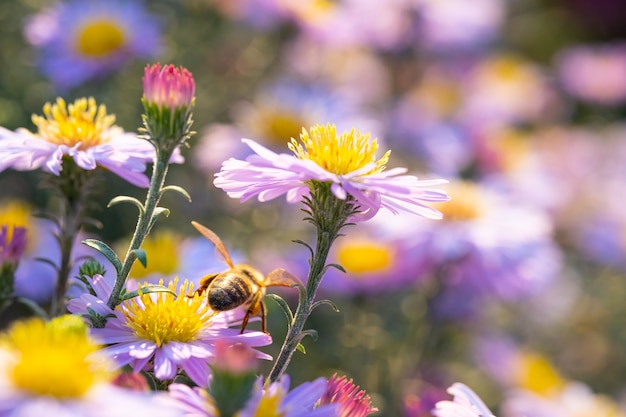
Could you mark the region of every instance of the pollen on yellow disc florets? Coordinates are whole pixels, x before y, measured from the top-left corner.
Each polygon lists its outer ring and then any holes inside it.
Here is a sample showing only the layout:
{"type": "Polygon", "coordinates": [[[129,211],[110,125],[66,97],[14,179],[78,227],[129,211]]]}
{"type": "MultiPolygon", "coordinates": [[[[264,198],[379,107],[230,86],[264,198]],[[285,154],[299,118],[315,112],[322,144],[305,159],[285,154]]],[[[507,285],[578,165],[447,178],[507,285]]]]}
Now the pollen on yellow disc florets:
{"type": "Polygon", "coordinates": [[[50,396],[60,399],[72,399],[81,398],[95,383],[109,380],[111,376],[108,370],[108,363],[93,356],[99,347],[89,338],[86,326],[78,316],[64,316],[51,322],[35,319],[17,322],[0,340],[0,348],[8,353],[12,358],[7,369],[9,380],[15,388],[39,396],[50,396]]]}
{"type": "Polygon", "coordinates": [[[44,116],[33,115],[32,120],[38,129],[38,137],[51,143],[72,147],[80,144],[79,148],[84,149],[110,141],[108,131],[113,125],[115,121],[115,115],[107,115],[105,105],[97,105],[94,98],[84,98],[78,99],[72,104],[67,105],[63,98],[57,98],[56,104],[46,103],[43,108],[44,116]]]}
{"type": "Polygon", "coordinates": [[[186,279],[177,291],[178,278],[169,283],[168,287],[172,292],[176,292],[177,296],[167,292],[163,292],[147,294],[141,294],[141,286],[139,296],[126,301],[123,305],[123,311],[127,319],[127,324],[134,332],[137,338],[147,340],[153,340],[159,347],[171,341],[184,342],[194,341],[215,313],[209,309],[204,297],[194,295],[190,298],[188,294],[193,294],[193,284],[189,284],[186,279]]]}
{"type": "Polygon", "coordinates": [[[303,128],[300,138],[301,144],[293,137],[287,147],[300,159],[306,159],[311,160],[329,172],[339,175],[344,175],[363,168],[369,164],[373,164],[372,169],[363,175],[383,172],[391,151],[386,152],[381,159],[376,160],[376,152],[379,146],[376,139],[370,141],[370,133],[363,134],[355,129],[338,135],[335,125],[327,124],[326,126],[318,125],[311,127],[308,132],[303,128]]]}

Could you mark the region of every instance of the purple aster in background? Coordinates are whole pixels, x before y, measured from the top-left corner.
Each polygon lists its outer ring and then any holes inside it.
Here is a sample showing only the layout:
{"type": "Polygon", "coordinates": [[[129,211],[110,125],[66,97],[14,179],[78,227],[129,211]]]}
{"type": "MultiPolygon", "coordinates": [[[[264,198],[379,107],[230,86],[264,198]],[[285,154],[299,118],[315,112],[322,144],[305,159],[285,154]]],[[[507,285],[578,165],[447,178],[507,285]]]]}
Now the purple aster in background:
{"type": "Polygon", "coordinates": [[[431,411],[435,417],[495,417],[489,409],[475,392],[470,388],[464,384],[460,383],[455,383],[448,388],[447,392],[453,396],[453,401],[444,400],[437,403],[435,409],[431,411]]]}
{"type": "MultiPolygon", "coordinates": [[[[112,286],[98,277],[94,282],[96,294],[84,294],[79,299],[70,301],[69,308],[73,313],[87,313],[87,307],[91,307],[101,316],[114,315],[106,321],[106,327],[92,329],[92,335],[108,346],[102,350],[115,360],[119,367],[130,365],[135,372],[146,370],[152,371],[158,380],[172,380],[180,371],[184,371],[192,381],[201,386],[206,386],[210,375],[209,364],[215,355],[216,344],[223,339],[231,343],[239,342],[251,347],[270,345],[272,340],[269,335],[258,331],[246,331],[241,335],[239,329],[230,327],[241,323],[244,312],[240,309],[223,312],[214,312],[208,306],[206,297],[196,296],[188,297],[193,291],[193,286],[186,281],[178,287],[178,279],[169,283],[168,288],[178,296],[165,292],[142,294],[123,302],[113,311],[105,305],[112,286]]],[[[268,354],[256,351],[258,357],[264,359],[272,359],[268,354]]]]}
{"type": "MultiPolygon", "coordinates": [[[[97,105],[93,98],[76,100],[73,104],[66,105],[64,99],[58,98],[55,104],[47,103],[44,107],[44,116],[33,115],[33,123],[39,128],[36,134],[22,128],[12,132],[0,126],[0,171],[10,168],[18,170],[34,170],[40,168],[57,176],[62,172],[65,157],[71,158],[77,166],[84,170],[95,170],[98,166],[110,171],[136,186],[147,187],[150,179],[144,174],[147,163],[154,161],[155,151],[151,144],[132,133],[127,133],[114,124],[116,116],[107,114],[105,105],[97,105]]],[[[171,162],[181,162],[181,157],[178,153],[171,162]]]]}
{"type": "Polygon", "coordinates": [[[316,125],[309,130],[303,129],[300,138],[301,143],[292,138],[289,148],[295,155],[275,153],[251,140],[242,139],[256,154],[249,157],[244,161],[231,158],[223,163],[222,170],[216,174],[215,185],[225,191],[232,198],[239,198],[242,202],[256,196],[259,201],[268,201],[285,194],[288,203],[301,202],[303,197],[308,195],[311,182],[330,183],[332,192],[337,199],[344,200],[350,195],[360,207],[362,219],[370,218],[376,214],[380,208],[385,208],[394,213],[404,211],[435,219],[441,218],[441,213],[423,203],[449,200],[445,192],[427,187],[445,184],[446,180],[418,180],[416,176],[402,175],[408,170],[401,168],[384,171],[390,152],[376,160],[377,140],[370,141],[369,134],[362,134],[355,129],[338,135],[334,125],[329,124],[325,126],[316,125]]]}
{"type": "Polygon", "coordinates": [[[468,319],[480,304],[478,300],[486,300],[485,296],[493,296],[501,300],[513,301],[536,294],[547,287],[561,270],[561,251],[552,238],[552,226],[546,214],[539,210],[519,203],[504,195],[477,183],[465,182],[451,183],[448,191],[452,200],[434,206],[443,213],[443,221],[434,225],[419,218],[403,222],[389,223],[390,233],[394,227],[396,233],[406,235],[413,243],[413,256],[422,268],[415,274],[436,277],[443,286],[433,306],[435,314],[468,319]]]}
{"type": "Polygon", "coordinates": [[[147,12],[142,2],[121,0],[94,0],[90,1],[72,0],[58,3],[31,17],[24,28],[25,37],[34,46],[40,50],[40,63],[42,71],[59,90],[66,90],[89,80],[99,78],[120,69],[130,59],[154,59],[161,50],[161,26],[157,18],[147,12]]]}
{"type": "Polygon", "coordinates": [[[556,56],[555,61],[556,72],[560,82],[565,91],[575,98],[594,104],[612,106],[623,104],[626,100],[626,43],[615,43],[613,44],[583,45],[575,46],[561,50],[556,56]]]}

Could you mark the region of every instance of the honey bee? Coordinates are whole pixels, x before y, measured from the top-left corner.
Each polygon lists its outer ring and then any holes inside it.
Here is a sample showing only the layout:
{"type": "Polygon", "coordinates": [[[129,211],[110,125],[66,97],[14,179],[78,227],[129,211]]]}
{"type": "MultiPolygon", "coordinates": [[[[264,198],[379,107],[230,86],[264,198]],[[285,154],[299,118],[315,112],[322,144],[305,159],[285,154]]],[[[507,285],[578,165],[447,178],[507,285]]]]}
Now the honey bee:
{"type": "Polygon", "coordinates": [[[215,311],[227,311],[240,306],[247,306],[246,314],[242,322],[241,333],[243,333],[251,315],[261,314],[261,330],[266,333],[266,306],[263,300],[267,286],[282,286],[289,287],[295,284],[301,284],[300,280],[285,270],[280,268],[273,270],[266,276],[249,265],[243,264],[234,265],[228,251],[219,237],[213,231],[192,220],[192,225],[205,237],[214,244],[217,250],[222,256],[229,269],[223,272],[204,276],[200,281],[200,286],[195,293],[200,295],[206,291],[209,305],[215,311]]]}

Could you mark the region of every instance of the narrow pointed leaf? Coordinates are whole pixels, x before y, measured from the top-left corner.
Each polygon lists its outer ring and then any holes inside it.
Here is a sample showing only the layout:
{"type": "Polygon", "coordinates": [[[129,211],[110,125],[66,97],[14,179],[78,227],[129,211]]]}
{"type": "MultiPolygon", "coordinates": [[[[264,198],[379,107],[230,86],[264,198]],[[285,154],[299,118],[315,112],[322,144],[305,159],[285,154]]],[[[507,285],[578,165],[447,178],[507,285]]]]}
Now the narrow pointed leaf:
{"type": "Polygon", "coordinates": [[[107,207],[111,207],[118,204],[125,202],[131,203],[132,204],[136,206],[139,210],[140,217],[144,215],[145,211],[144,205],[137,199],[133,197],[127,196],[118,196],[110,200],[107,206],[107,207]]]}
{"type": "Polygon", "coordinates": [[[153,284],[155,285],[151,285],[143,286],[142,285],[141,290],[137,290],[128,292],[124,294],[124,295],[120,297],[120,302],[139,296],[139,291],[143,294],[156,293],[164,292],[176,296],[178,295],[173,291],[167,287],[160,285],[153,284]]]}
{"type": "Polygon", "coordinates": [[[298,343],[298,345],[296,347],[297,350],[306,355],[306,350],[304,346],[300,343],[298,343]]]}
{"type": "Polygon", "coordinates": [[[311,311],[322,305],[329,305],[335,312],[339,312],[340,311],[336,304],[330,300],[326,299],[321,300],[317,301],[311,305],[311,311]]]}
{"type": "Polygon", "coordinates": [[[132,251],[131,252],[135,254],[135,255],[139,261],[144,267],[145,268],[147,268],[147,257],[146,253],[144,249],[136,249],[132,251]]]}
{"type": "Polygon", "coordinates": [[[281,297],[279,295],[273,294],[270,293],[265,296],[268,297],[275,301],[279,306],[284,313],[287,319],[288,328],[290,329],[292,325],[293,321],[293,314],[289,306],[285,300],[281,297]]]}
{"type": "Polygon", "coordinates": [[[97,250],[105,256],[105,258],[111,262],[115,268],[118,276],[122,269],[122,264],[119,258],[115,252],[108,245],[101,241],[94,239],[87,239],[80,242],[97,250]]]}
{"type": "Polygon", "coordinates": [[[169,185],[171,186],[166,186],[161,189],[161,195],[162,195],[167,191],[173,191],[178,193],[185,197],[191,204],[192,200],[188,192],[182,187],[174,185],[169,185]]]}

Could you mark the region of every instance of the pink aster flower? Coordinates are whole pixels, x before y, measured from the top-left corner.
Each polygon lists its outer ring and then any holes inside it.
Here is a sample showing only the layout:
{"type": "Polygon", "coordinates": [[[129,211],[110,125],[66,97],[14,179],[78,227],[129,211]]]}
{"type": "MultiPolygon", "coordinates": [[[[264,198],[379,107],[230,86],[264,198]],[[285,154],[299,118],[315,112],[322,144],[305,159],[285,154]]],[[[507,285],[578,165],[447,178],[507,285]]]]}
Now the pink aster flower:
{"type": "Polygon", "coordinates": [[[362,134],[357,130],[337,134],[335,126],[330,124],[325,126],[317,125],[308,130],[303,129],[300,138],[301,144],[292,138],[289,148],[295,155],[275,153],[251,140],[242,139],[257,154],[248,157],[245,161],[230,159],[224,162],[221,171],[216,174],[215,185],[227,192],[230,197],[245,201],[257,195],[259,201],[268,201],[285,194],[289,203],[300,202],[309,192],[311,182],[331,183],[331,191],[337,199],[346,200],[348,195],[356,201],[365,217],[369,218],[377,213],[381,207],[396,213],[404,211],[435,219],[440,219],[442,214],[422,203],[449,200],[444,191],[426,188],[448,182],[440,179],[421,181],[415,176],[403,175],[407,170],[401,167],[384,171],[390,152],[377,160],[375,154],[378,148],[377,140],[369,142],[369,134],[362,134]]]}
{"type": "MultiPolygon", "coordinates": [[[[119,367],[129,365],[136,371],[151,370],[157,379],[164,380],[173,379],[179,371],[184,371],[192,381],[201,386],[206,386],[210,372],[209,365],[215,355],[216,345],[221,339],[231,343],[242,343],[251,347],[264,346],[271,343],[271,337],[263,332],[255,331],[247,331],[241,334],[239,329],[229,326],[240,324],[244,312],[239,309],[226,312],[215,312],[210,309],[205,297],[195,296],[189,297],[193,292],[193,286],[186,281],[177,289],[178,280],[171,281],[168,288],[178,296],[166,292],[141,294],[122,303],[113,311],[105,305],[112,287],[98,276],[93,285],[95,294],[84,294],[76,300],[70,301],[68,308],[75,313],[88,313],[88,306],[103,317],[112,316],[107,320],[105,328],[92,329],[93,336],[108,346],[102,350],[116,360],[119,367]]],[[[256,351],[258,357],[262,359],[272,359],[269,355],[256,351]]]]}
{"type": "MultiPolygon", "coordinates": [[[[110,171],[136,186],[147,187],[150,183],[145,174],[146,164],[153,161],[155,152],[151,144],[138,138],[135,134],[125,132],[115,124],[115,115],[107,115],[105,105],[97,105],[93,98],[82,98],[68,105],[61,97],[53,104],[47,102],[43,109],[45,116],[33,115],[33,122],[38,128],[37,134],[21,128],[13,132],[0,127],[0,172],[10,168],[18,170],[34,170],[39,168],[58,176],[63,168],[65,157],[72,158],[77,166],[85,170],[93,170],[100,167],[110,171]]],[[[180,154],[173,158],[173,162],[180,162],[180,154]]]]}
{"type": "Polygon", "coordinates": [[[447,400],[438,402],[435,408],[432,412],[435,417],[495,417],[492,413],[480,398],[473,390],[464,384],[460,383],[455,383],[446,390],[454,397],[452,402],[447,400]]]}
{"type": "Polygon", "coordinates": [[[372,406],[369,395],[357,385],[352,382],[352,379],[348,380],[345,376],[338,377],[335,373],[328,382],[327,390],[320,401],[320,405],[327,404],[339,404],[339,417],[365,417],[379,410],[372,406]]]}

